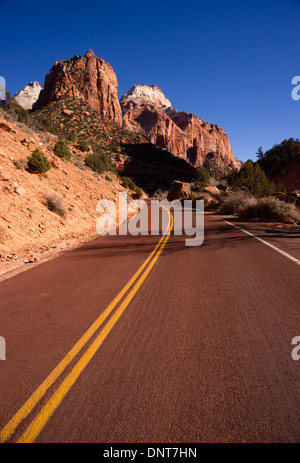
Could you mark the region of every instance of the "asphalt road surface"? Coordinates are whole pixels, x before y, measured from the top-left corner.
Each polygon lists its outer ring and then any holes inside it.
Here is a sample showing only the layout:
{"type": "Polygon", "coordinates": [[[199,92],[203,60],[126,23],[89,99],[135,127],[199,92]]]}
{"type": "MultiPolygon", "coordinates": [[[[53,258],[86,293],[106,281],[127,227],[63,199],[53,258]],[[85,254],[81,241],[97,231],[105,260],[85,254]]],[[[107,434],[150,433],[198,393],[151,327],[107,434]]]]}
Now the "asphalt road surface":
{"type": "Polygon", "coordinates": [[[238,223],[220,216],[205,213],[205,236],[203,246],[185,247],[185,236],[104,236],[58,258],[35,267],[0,284],[0,335],[6,339],[6,360],[0,362],[0,442],[125,442],[140,443],[251,442],[300,442],[300,363],[292,359],[292,339],[300,334],[300,234],[298,230],[288,232],[283,228],[238,223]]]}

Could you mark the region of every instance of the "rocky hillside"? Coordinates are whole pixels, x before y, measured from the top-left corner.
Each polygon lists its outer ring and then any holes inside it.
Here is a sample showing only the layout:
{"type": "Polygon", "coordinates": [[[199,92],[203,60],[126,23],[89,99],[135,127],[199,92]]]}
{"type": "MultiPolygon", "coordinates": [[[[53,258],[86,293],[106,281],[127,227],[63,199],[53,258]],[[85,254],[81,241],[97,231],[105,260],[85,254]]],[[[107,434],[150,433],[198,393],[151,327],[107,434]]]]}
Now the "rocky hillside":
{"type": "Polygon", "coordinates": [[[96,221],[99,216],[96,211],[97,202],[103,198],[118,201],[118,191],[125,191],[119,178],[111,172],[104,174],[97,174],[84,165],[85,154],[78,149],[76,143],[69,142],[69,146],[72,156],[70,162],[60,158],[54,153],[54,147],[58,140],[58,137],[43,130],[37,130],[25,124],[15,121],[8,115],[0,109],[0,250],[1,274],[10,264],[16,265],[41,259],[43,255],[49,254],[55,250],[68,248],[96,235],[96,221]],[[51,163],[51,168],[45,173],[32,173],[27,170],[27,158],[38,148],[51,163]]]}
{"type": "Polygon", "coordinates": [[[275,145],[264,153],[260,147],[258,154],[259,159],[257,162],[269,178],[273,180],[276,185],[285,187],[287,193],[300,193],[300,139],[289,138],[284,140],[279,144],[275,145]]]}
{"type": "Polygon", "coordinates": [[[287,164],[273,179],[275,185],[283,185],[288,193],[296,193],[300,198],[300,156],[299,156],[287,164]]]}
{"type": "Polygon", "coordinates": [[[147,137],[124,128],[102,117],[83,100],[63,97],[62,98],[33,113],[33,117],[40,121],[44,122],[49,129],[57,133],[60,138],[68,139],[75,139],[74,143],[77,147],[81,141],[87,142],[91,145],[97,144],[110,159],[116,167],[120,175],[131,177],[138,186],[151,196],[157,189],[168,189],[173,180],[192,181],[195,168],[184,160],[172,155],[171,153],[152,144],[147,137]]]}
{"type": "Polygon", "coordinates": [[[159,88],[155,86],[138,85],[131,88],[129,92],[121,97],[120,101],[123,115],[123,125],[130,130],[147,136],[151,142],[160,147],[165,148],[173,154],[187,161],[195,167],[203,166],[220,175],[228,171],[240,169],[242,163],[233,157],[230,143],[226,134],[219,126],[209,123],[191,114],[173,109],[170,102],[159,88]]]}

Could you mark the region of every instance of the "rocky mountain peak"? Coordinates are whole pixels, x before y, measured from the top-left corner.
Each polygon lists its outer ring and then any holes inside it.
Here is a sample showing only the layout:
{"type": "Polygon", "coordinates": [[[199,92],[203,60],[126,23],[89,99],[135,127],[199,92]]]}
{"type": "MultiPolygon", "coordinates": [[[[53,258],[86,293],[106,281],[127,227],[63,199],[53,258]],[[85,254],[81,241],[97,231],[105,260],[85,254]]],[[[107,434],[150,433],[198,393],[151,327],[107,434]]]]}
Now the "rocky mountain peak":
{"type": "Polygon", "coordinates": [[[86,52],[85,57],[87,58],[91,57],[95,57],[95,56],[94,52],[90,49],[86,52]]]}
{"type": "Polygon", "coordinates": [[[120,101],[122,105],[122,103],[126,103],[130,101],[133,101],[137,103],[148,104],[152,105],[160,109],[160,110],[164,110],[172,107],[171,103],[165,96],[162,91],[158,86],[153,85],[147,86],[149,85],[135,85],[127,93],[122,96],[120,101]]]}
{"type": "Polygon", "coordinates": [[[56,100],[65,97],[84,100],[95,110],[102,116],[122,126],[122,114],[117,94],[118,86],[116,75],[110,65],[103,60],[96,57],[90,48],[84,56],[75,56],[69,60],[57,61],[46,76],[43,90],[40,94],[38,101],[34,105],[33,109],[39,109],[56,100]]]}
{"type": "Polygon", "coordinates": [[[20,92],[16,93],[15,98],[18,104],[27,110],[32,109],[33,104],[36,102],[42,89],[40,85],[37,81],[33,81],[35,82],[31,82],[23,88],[20,92]]]}

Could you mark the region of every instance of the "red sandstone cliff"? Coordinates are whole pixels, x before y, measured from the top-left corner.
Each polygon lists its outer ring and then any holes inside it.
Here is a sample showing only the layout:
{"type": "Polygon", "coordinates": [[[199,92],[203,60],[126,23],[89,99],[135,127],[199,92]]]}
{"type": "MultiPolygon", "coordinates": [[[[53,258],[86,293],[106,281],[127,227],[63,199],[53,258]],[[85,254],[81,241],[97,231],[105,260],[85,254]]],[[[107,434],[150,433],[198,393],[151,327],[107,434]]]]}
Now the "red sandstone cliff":
{"type": "Polygon", "coordinates": [[[103,60],[96,57],[92,51],[89,49],[85,56],[74,56],[71,60],[57,61],[46,76],[44,87],[36,103],[34,104],[33,109],[38,109],[64,96],[75,98],[83,99],[95,110],[102,116],[117,123],[118,125],[122,125],[122,114],[117,94],[118,85],[116,75],[111,66],[103,60]]]}
{"type": "Polygon", "coordinates": [[[123,114],[123,125],[130,130],[147,135],[151,142],[161,147],[165,148],[173,154],[186,160],[195,167],[202,166],[210,167],[212,164],[221,169],[239,169],[241,165],[240,161],[233,157],[229,140],[226,133],[217,125],[210,124],[203,120],[191,114],[184,112],[179,112],[171,107],[171,103],[165,97],[160,89],[155,86],[138,85],[133,87],[129,92],[122,97],[120,101],[123,114]]]}

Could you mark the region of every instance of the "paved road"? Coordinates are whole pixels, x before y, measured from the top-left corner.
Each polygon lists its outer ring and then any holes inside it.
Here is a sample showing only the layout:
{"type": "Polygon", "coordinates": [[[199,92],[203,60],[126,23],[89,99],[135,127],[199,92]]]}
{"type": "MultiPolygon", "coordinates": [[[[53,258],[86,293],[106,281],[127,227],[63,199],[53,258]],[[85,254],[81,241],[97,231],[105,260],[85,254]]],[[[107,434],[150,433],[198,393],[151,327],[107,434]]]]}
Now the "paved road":
{"type": "Polygon", "coordinates": [[[300,334],[300,264],[232,225],[237,225],[275,246],[296,259],[300,259],[300,231],[288,233],[283,229],[225,222],[223,217],[205,214],[205,243],[199,247],[185,247],[185,237],[172,235],[168,238],[145,236],[102,237],[81,248],[32,269],[0,284],[1,317],[0,335],[5,337],[7,345],[7,360],[0,363],[0,440],[48,442],[300,442],[300,363],[291,358],[291,339],[300,334]],[[122,299],[110,305],[123,288],[122,299]],[[132,284],[125,285],[134,276],[132,284]]]}

